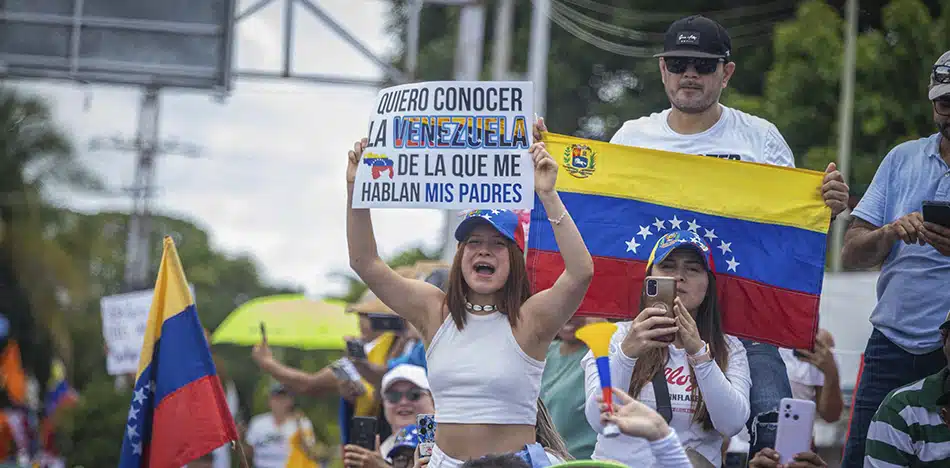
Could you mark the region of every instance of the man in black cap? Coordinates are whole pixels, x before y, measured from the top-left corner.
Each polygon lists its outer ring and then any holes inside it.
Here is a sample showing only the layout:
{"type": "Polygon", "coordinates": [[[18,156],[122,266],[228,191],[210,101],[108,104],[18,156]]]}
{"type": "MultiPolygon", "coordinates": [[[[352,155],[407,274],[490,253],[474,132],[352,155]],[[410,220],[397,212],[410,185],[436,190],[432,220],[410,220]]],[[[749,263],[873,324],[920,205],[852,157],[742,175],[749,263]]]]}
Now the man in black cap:
{"type": "MultiPolygon", "coordinates": [[[[666,32],[663,51],[657,54],[661,76],[671,107],[661,112],[626,122],[611,139],[610,143],[791,167],[795,165],[792,151],[775,125],[766,120],[720,104],[720,95],[737,69],[731,52],[731,39],[725,28],[715,21],[700,15],[694,15],[674,21],[666,32]]],[[[775,346],[742,339],[747,352],[753,386],[750,391],[751,415],[747,425],[751,438],[750,457],[764,448],[774,446],[779,401],[792,395],[784,363],[775,346]]],[[[849,197],[848,187],[832,162],[827,167],[822,187],[817,187],[835,217],[845,209],[849,197]]],[[[728,245],[715,246],[726,250],[728,245]]]]}
{"type": "MultiPolygon", "coordinates": [[[[925,378],[893,390],[887,395],[874,415],[867,433],[863,466],[873,468],[950,466],[950,379],[950,370],[945,367],[940,371],[925,378]]],[[[950,361],[950,314],[940,327],[943,355],[950,361]]]]}

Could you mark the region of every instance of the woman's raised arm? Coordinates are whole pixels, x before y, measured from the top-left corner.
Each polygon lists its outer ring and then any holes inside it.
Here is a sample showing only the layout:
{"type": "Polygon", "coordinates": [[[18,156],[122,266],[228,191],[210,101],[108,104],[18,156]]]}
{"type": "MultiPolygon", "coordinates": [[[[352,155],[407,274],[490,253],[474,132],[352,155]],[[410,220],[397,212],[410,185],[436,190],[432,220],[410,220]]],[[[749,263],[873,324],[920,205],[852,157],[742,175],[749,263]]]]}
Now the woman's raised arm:
{"type": "Polygon", "coordinates": [[[555,239],[566,268],[551,288],[541,291],[527,300],[524,306],[525,317],[541,341],[551,341],[563,326],[575,313],[583,300],[594,273],[592,258],[577,227],[564,206],[555,188],[558,166],[547,151],[543,142],[532,144],[531,151],[535,166],[535,189],[538,197],[544,207],[552,226],[555,239]]]}
{"type": "Polygon", "coordinates": [[[403,277],[390,268],[379,256],[369,209],[353,209],[352,204],[355,179],[358,166],[368,142],[365,138],[354,144],[354,148],[348,153],[347,182],[347,209],[346,230],[350,266],[375,295],[396,313],[414,325],[425,337],[430,338],[441,322],[441,310],[444,294],[439,288],[423,281],[403,277]]]}

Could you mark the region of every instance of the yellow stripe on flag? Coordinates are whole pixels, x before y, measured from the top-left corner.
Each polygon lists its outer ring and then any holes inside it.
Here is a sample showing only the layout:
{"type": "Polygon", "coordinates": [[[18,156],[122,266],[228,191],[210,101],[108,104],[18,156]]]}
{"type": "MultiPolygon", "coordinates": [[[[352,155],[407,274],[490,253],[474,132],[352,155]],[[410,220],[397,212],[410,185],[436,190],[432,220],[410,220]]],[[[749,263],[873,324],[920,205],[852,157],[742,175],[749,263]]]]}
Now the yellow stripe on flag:
{"type": "Polygon", "coordinates": [[[165,237],[163,254],[155,285],[151,307],[149,312],[136,380],[152,361],[154,346],[161,336],[162,327],[164,322],[174,316],[185,311],[194,301],[183,270],[174,242],[171,237],[165,237]]]}
{"type": "Polygon", "coordinates": [[[544,133],[543,138],[549,152],[560,166],[556,188],[561,191],[630,199],[735,219],[794,227],[827,234],[830,222],[830,209],[825,206],[819,191],[824,173],[809,170],[691,155],[626,146],[550,133],[544,133]],[[574,145],[588,146],[585,162],[588,166],[582,170],[572,164],[574,145]]]}

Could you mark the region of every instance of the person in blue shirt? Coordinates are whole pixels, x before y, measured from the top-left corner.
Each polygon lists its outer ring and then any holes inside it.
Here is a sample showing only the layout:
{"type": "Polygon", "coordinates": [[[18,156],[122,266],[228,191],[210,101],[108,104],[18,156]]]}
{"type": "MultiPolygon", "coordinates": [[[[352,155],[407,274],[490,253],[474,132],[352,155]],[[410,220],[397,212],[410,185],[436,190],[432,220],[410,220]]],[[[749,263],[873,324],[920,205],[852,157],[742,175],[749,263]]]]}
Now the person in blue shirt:
{"type": "Polygon", "coordinates": [[[882,265],[877,285],[878,302],[870,317],[873,329],[864,354],[864,367],[858,383],[842,467],[864,467],[866,445],[875,441],[866,439],[873,416],[887,394],[897,388],[936,373],[947,365],[941,346],[940,327],[950,308],[950,228],[924,221],[921,213],[923,201],[950,201],[950,51],[946,51],[931,68],[928,96],[933,108],[933,118],[938,132],[928,137],[905,142],[893,148],[880,165],[867,191],[853,212],[850,227],[846,233],[841,260],[846,269],[867,269],[882,265]]]}

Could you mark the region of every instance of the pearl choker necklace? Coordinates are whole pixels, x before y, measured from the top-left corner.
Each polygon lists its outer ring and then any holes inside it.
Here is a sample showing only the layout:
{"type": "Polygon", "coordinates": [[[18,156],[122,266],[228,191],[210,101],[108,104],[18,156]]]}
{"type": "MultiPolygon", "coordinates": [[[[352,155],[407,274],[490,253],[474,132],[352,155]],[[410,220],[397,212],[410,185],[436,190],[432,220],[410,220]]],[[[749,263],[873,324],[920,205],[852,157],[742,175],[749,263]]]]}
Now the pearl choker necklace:
{"type": "Polygon", "coordinates": [[[467,309],[479,312],[483,311],[487,312],[491,312],[499,310],[493,305],[474,305],[466,300],[465,305],[467,309]]]}

